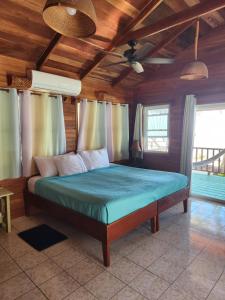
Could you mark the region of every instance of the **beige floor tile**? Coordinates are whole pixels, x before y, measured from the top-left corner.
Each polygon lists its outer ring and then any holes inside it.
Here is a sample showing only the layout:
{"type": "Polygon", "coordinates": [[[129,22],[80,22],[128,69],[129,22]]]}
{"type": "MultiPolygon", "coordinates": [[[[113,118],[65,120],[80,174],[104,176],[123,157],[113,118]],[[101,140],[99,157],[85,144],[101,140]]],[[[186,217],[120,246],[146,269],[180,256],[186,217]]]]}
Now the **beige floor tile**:
{"type": "Polygon", "coordinates": [[[19,300],[47,300],[47,299],[41,291],[37,288],[34,289],[18,298],[16,299],[19,300]]]}
{"type": "Polygon", "coordinates": [[[5,282],[0,284],[0,299],[3,300],[11,300],[15,299],[31,290],[35,287],[34,285],[28,277],[23,273],[22,273],[18,275],[5,282]]]}
{"type": "Polygon", "coordinates": [[[137,265],[128,259],[127,258],[123,258],[108,268],[107,271],[111,273],[116,277],[123,281],[123,282],[128,283],[131,281],[139,274],[143,271],[143,268],[137,265]]]}
{"type": "Polygon", "coordinates": [[[219,280],[216,285],[211,292],[208,298],[206,299],[209,300],[224,300],[225,298],[225,273],[223,273],[223,274],[219,280]]]}
{"type": "Polygon", "coordinates": [[[215,283],[215,282],[208,279],[191,273],[187,271],[186,271],[180,275],[176,281],[175,280],[174,286],[181,290],[183,290],[188,294],[193,297],[195,297],[198,299],[204,299],[206,298],[213,287],[215,283]]]}
{"type": "Polygon", "coordinates": [[[63,241],[52,246],[42,251],[42,253],[50,257],[56,256],[57,255],[65,251],[70,250],[71,250],[71,249],[73,245],[74,244],[70,241],[72,240],[67,240],[63,241]]]}
{"type": "Polygon", "coordinates": [[[160,254],[156,252],[151,251],[148,246],[144,245],[146,246],[141,246],[137,248],[137,249],[127,256],[128,260],[129,259],[140,266],[146,268],[150,265],[156,260],[160,257],[160,254]]]}
{"type": "Polygon", "coordinates": [[[40,284],[40,288],[47,297],[49,299],[56,300],[60,300],[64,298],[80,287],[80,286],[71,276],[64,272],[59,274],[47,281],[41,285],[40,284]]]}
{"type": "Polygon", "coordinates": [[[196,256],[192,254],[192,251],[186,250],[181,250],[171,246],[171,247],[161,258],[166,260],[167,261],[178,265],[182,267],[186,267],[187,266],[193,261],[196,256]]]}
{"type": "Polygon", "coordinates": [[[113,300],[143,300],[147,299],[145,298],[140,294],[128,286],[127,286],[123,289],[117,294],[111,299],[113,300]]]}
{"type": "Polygon", "coordinates": [[[31,251],[33,252],[29,252],[25,255],[15,259],[18,265],[24,270],[26,270],[35,266],[47,260],[48,258],[48,257],[40,252],[36,251],[31,251]]]}
{"type": "Polygon", "coordinates": [[[42,222],[37,218],[33,217],[29,217],[23,216],[13,220],[12,223],[13,227],[15,227],[19,232],[30,229],[31,228],[35,227],[41,224],[42,222]]]}
{"type": "Polygon", "coordinates": [[[70,249],[65,251],[61,253],[56,256],[52,257],[53,261],[63,269],[67,269],[81,261],[87,257],[81,250],[81,249],[76,248],[72,248],[70,249]]]}
{"type": "Polygon", "coordinates": [[[11,261],[11,262],[2,263],[0,266],[0,283],[9,279],[22,272],[22,271],[15,263],[11,261]]]}
{"type": "Polygon", "coordinates": [[[32,247],[31,247],[21,239],[14,233],[10,233],[7,237],[3,235],[3,236],[2,240],[0,237],[0,242],[2,246],[11,257],[16,258],[22,256],[31,251],[34,251],[32,247]]]}
{"type": "Polygon", "coordinates": [[[94,300],[96,299],[89,291],[88,292],[85,288],[81,287],[80,288],[65,298],[63,299],[66,300],[94,300]]]}
{"type": "Polygon", "coordinates": [[[170,283],[173,283],[182,272],[184,271],[184,267],[181,266],[176,263],[172,262],[162,258],[160,258],[154,262],[148,269],[149,271],[163,279],[170,283]]]}
{"type": "Polygon", "coordinates": [[[94,295],[99,299],[104,300],[110,299],[111,298],[122,289],[125,285],[119,280],[109,273],[105,271],[89,282],[85,285],[85,289],[86,288],[94,295]]]}
{"type": "Polygon", "coordinates": [[[62,272],[62,269],[57,265],[53,262],[49,260],[48,260],[30,269],[26,270],[27,275],[28,275],[35,284],[39,285],[44,282],[48,280],[54,276],[62,272]]]}
{"type": "Polygon", "coordinates": [[[0,264],[8,262],[12,260],[12,259],[3,248],[0,248],[0,264]]]}
{"type": "Polygon", "coordinates": [[[213,281],[217,281],[223,272],[224,268],[224,266],[218,263],[216,263],[212,261],[204,259],[202,259],[199,257],[197,257],[190,265],[187,269],[190,273],[194,275],[198,275],[213,281]]]}
{"type": "Polygon", "coordinates": [[[161,295],[169,286],[169,284],[165,281],[161,279],[153,274],[147,271],[143,271],[140,275],[135,278],[129,285],[138,292],[147,298],[153,300],[158,299],[161,295]]]}
{"type": "Polygon", "coordinates": [[[104,271],[104,269],[100,264],[96,264],[92,259],[88,258],[85,259],[76,264],[72,267],[66,270],[72,277],[82,285],[86,284],[89,281],[104,271]]]}
{"type": "Polygon", "coordinates": [[[197,299],[189,295],[183,291],[178,289],[174,287],[169,287],[161,296],[159,299],[160,300],[197,300],[197,299]]]}

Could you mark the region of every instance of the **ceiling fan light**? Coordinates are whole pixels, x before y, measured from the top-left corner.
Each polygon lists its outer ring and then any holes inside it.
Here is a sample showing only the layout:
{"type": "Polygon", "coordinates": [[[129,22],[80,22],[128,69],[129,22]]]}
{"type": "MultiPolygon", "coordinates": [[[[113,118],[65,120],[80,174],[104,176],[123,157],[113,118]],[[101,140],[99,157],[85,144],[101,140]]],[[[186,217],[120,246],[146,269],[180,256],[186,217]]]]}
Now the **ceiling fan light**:
{"type": "Polygon", "coordinates": [[[131,66],[136,73],[143,73],[144,72],[143,65],[142,67],[141,63],[137,62],[131,62],[131,66]]]}
{"type": "Polygon", "coordinates": [[[65,36],[75,38],[80,38],[87,37],[93,35],[96,31],[96,14],[95,9],[91,0],[47,0],[46,4],[43,11],[43,18],[46,24],[51,28],[57,32],[65,36]]]}
{"type": "Polygon", "coordinates": [[[196,61],[186,64],[181,73],[180,78],[180,79],[185,80],[197,80],[208,79],[208,69],[205,63],[200,61],[196,61]]]}

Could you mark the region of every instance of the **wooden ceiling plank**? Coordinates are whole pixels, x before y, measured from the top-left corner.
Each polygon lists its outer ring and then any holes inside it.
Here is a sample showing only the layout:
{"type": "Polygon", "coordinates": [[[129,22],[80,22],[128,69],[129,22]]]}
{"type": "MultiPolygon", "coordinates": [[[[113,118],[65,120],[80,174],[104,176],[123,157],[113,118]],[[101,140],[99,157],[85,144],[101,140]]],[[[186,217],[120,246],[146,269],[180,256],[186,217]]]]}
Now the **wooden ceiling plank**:
{"type": "MultiPolygon", "coordinates": [[[[126,38],[127,34],[139,24],[143,22],[145,18],[146,18],[164,1],[162,0],[152,0],[151,2],[147,1],[147,2],[136,18],[133,19],[128,25],[122,33],[122,34],[117,35],[112,41],[110,45],[107,49],[104,50],[108,51],[111,51],[120,44],[123,39],[126,38]]],[[[105,53],[101,53],[96,56],[96,57],[95,61],[85,70],[80,74],[80,78],[83,79],[100,64],[103,59],[104,59],[106,55],[105,53]]]]}
{"type": "Polygon", "coordinates": [[[62,36],[60,33],[55,33],[55,34],[47,47],[38,60],[36,64],[36,69],[38,70],[42,69],[41,68],[47,60],[49,56],[51,53],[51,52],[59,42],[62,36]]]}
{"type": "MultiPolygon", "coordinates": [[[[216,12],[212,12],[212,13],[202,17],[202,18],[210,27],[215,28],[223,24],[224,24],[224,19],[219,12],[215,11],[216,12]]],[[[195,5],[200,3],[200,0],[184,0],[186,4],[190,7],[194,6],[195,5]]]]}
{"type": "Polygon", "coordinates": [[[105,0],[113,6],[121,11],[126,14],[133,18],[138,14],[138,9],[136,8],[128,2],[127,1],[123,1],[123,3],[122,3],[117,0],[105,0]]]}
{"type": "MultiPolygon", "coordinates": [[[[157,45],[146,54],[145,57],[150,57],[156,54],[171,43],[188,28],[193,25],[194,21],[192,21],[182,25],[169,35],[157,45]]],[[[133,70],[131,68],[127,70],[124,70],[119,77],[114,80],[113,81],[112,85],[115,86],[118,84],[130,74],[133,70]]]]}
{"type": "Polygon", "coordinates": [[[124,39],[122,40],[121,45],[127,43],[129,40],[134,39],[139,39],[154,35],[161,32],[169,29],[183,24],[187,22],[203,16],[208,14],[219,10],[225,7],[225,0],[218,0],[210,1],[212,0],[208,0],[203,3],[198,4],[185,10],[161,20],[160,21],[132,32],[128,33],[124,39]]]}

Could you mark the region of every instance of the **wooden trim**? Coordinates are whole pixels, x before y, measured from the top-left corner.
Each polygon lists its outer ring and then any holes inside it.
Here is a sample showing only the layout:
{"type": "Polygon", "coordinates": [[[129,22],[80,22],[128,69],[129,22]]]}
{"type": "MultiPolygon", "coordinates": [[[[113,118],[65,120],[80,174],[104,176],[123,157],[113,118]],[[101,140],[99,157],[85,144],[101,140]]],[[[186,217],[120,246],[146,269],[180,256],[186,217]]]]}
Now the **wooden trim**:
{"type": "Polygon", "coordinates": [[[38,60],[36,64],[36,69],[38,70],[42,69],[41,68],[48,59],[48,58],[52,51],[56,46],[59,42],[62,36],[60,33],[55,33],[54,37],[52,39],[47,47],[42,54],[38,60]]]}
{"type": "MultiPolygon", "coordinates": [[[[179,190],[179,191],[166,197],[159,200],[158,201],[158,215],[168,209],[182,201],[185,201],[185,208],[187,208],[187,200],[189,196],[189,189],[187,188],[185,189],[179,190]]],[[[187,209],[185,209],[185,212],[187,212],[187,209]]]]}
{"type": "Polygon", "coordinates": [[[169,29],[183,24],[190,21],[194,20],[207,14],[225,8],[225,0],[208,0],[182,11],[181,12],[170,16],[155,23],[142,28],[131,32],[127,34],[120,44],[121,45],[126,43],[132,39],[139,39],[154,35],[169,29]]]}
{"type": "MultiPolygon", "coordinates": [[[[144,21],[163,1],[164,0],[154,0],[150,1],[146,1],[146,2],[138,16],[132,20],[121,34],[116,35],[116,36],[112,41],[108,48],[104,50],[109,52],[113,50],[120,44],[122,40],[126,38],[127,34],[138,25],[144,21]]],[[[96,57],[95,61],[91,64],[90,64],[88,68],[80,73],[80,79],[84,79],[91,72],[97,68],[102,61],[106,56],[108,54],[104,53],[99,53],[96,57]]]]}

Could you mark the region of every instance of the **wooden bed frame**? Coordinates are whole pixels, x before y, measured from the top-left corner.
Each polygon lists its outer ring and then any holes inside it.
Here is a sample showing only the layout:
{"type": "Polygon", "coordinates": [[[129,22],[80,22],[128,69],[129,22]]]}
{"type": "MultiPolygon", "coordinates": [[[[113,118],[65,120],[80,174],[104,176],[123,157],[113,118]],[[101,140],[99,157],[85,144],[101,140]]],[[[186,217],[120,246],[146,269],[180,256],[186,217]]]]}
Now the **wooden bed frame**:
{"type": "Polygon", "coordinates": [[[183,189],[167,197],[161,199],[150,204],[149,205],[134,212],[110,224],[105,224],[79,213],[36,195],[30,192],[26,189],[24,192],[25,206],[25,214],[30,217],[32,206],[43,210],[48,213],[48,214],[68,222],[73,225],[78,229],[83,231],[93,237],[102,242],[102,247],[104,264],[107,268],[110,264],[110,245],[113,241],[118,239],[148,220],[151,220],[151,230],[153,234],[159,230],[159,215],[160,213],[182,201],[184,205],[184,212],[187,212],[189,191],[188,189],[183,189]]]}

